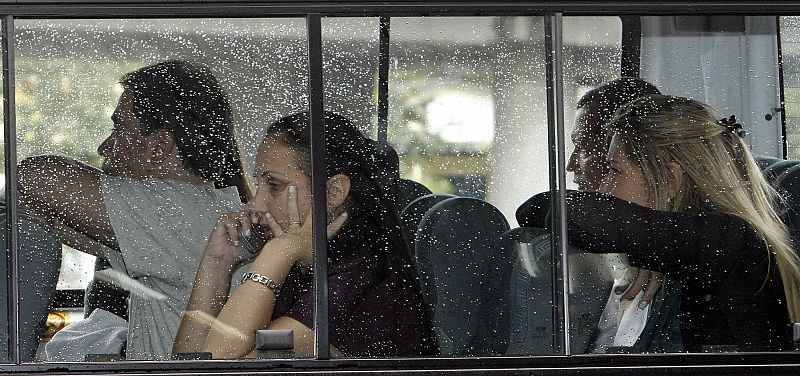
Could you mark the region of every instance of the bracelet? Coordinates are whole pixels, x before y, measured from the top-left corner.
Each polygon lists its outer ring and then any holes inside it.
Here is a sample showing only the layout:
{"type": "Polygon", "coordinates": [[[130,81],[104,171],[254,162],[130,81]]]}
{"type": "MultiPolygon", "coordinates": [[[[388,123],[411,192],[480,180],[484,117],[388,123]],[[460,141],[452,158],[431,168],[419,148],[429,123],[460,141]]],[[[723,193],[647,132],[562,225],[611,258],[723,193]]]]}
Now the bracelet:
{"type": "Polygon", "coordinates": [[[240,282],[240,283],[244,283],[246,281],[250,280],[258,283],[263,285],[273,291],[276,296],[280,293],[280,286],[274,282],[271,278],[257,273],[249,272],[244,274],[240,282]]]}

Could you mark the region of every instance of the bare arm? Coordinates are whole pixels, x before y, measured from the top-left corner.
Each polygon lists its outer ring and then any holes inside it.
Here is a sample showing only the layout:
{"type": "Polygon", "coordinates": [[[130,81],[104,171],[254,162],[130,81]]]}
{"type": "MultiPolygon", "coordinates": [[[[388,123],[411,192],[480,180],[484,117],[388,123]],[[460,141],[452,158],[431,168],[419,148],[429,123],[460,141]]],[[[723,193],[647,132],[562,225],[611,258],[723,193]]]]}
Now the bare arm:
{"type": "MultiPolygon", "coordinates": [[[[239,213],[226,214],[221,217],[210,236],[178,334],[173,352],[208,351],[215,358],[239,358],[253,352],[256,331],[262,329],[294,328],[295,352],[299,357],[313,355],[313,331],[305,325],[287,316],[272,320],[276,297],[275,291],[266,286],[249,280],[244,283],[226,300],[226,296],[233,271],[248,255],[237,242],[239,229],[249,229],[252,213],[245,210],[239,213]]],[[[272,279],[279,286],[283,284],[292,266],[298,263],[309,263],[312,257],[311,244],[310,217],[302,228],[296,220],[286,233],[270,216],[263,216],[275,237],[264,246],[250,267],[250,271],[272,279]]],[[[343,225],[347,215],[343,215],[336,218],[328,227],[330,236],[343,225]]],[[[290,218],[297,218],[296,203],[290,206],[290,218]]],[[[332,353],[339,354],[338,350],[332,347],[332,353]]]]}
{"type": "Polygon", "coordinates": [[[83,163],[61,156],[37,156],[24,159],[19,165],[19,180],[18,185],[20,206],[33,215],[45,221],[55,228],[64,243],[82,251],[97,255],[95,250],[99,248],[90,244],[98,242],[118,250],[118,243],[106,210],[100,186],[101,171],[83,163]]]}

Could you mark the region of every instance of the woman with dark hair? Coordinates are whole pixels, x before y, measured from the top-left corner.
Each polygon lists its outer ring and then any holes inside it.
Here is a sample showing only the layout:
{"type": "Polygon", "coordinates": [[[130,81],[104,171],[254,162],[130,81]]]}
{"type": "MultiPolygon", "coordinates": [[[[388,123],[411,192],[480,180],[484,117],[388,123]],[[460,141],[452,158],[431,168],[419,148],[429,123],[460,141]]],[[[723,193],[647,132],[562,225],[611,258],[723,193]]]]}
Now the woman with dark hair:
{"type": "MultiPolygon", "coordinates": [[[[314,301],[311,236],[310,134],[308,112],[288,116],[271,125],[257,155],[255,171],[258,188],[256,195],[243,211],[222,216],[211,234],[197,275],[193,292],[177,337],[174,352],[210,351],[215,358],[239,358],[253,351],[256,330],[286,328],[294,329],[294,353],[300,357],[313,355],[313,305],[314,301]],[[232,272],[250,256],[240,243],[239,231],[248,236],[262,226],[271,238],[255,257],[240,285],[227,300],[232,272]]],[[[399,177],[397,156],[392,149],[364,137],[348,119],[326,111],[324,118],[326,130],[326,185],[328,214],[329,258],[330,333],[332,354],[357,357],[434,355],[438,352],[430,321],[424,309],[415,271],[400,230],[396,202],[396,184],[399,177]]]]}

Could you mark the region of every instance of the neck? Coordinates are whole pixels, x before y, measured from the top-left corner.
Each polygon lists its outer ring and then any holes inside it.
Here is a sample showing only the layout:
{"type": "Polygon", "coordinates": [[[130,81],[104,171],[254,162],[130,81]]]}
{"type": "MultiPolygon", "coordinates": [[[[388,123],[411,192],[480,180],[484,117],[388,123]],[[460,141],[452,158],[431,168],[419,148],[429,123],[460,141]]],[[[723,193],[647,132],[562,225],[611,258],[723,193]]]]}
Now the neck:
{"type": "Polygon", "coordinates": [[[201,186],[214,186],[213,182],[209,181],[187,169],[183,168],[183,162],[179,159],[173,159],[159,164],[159,166],[151,172],[150,176],[157,179],[179,181],[201,186]]]}

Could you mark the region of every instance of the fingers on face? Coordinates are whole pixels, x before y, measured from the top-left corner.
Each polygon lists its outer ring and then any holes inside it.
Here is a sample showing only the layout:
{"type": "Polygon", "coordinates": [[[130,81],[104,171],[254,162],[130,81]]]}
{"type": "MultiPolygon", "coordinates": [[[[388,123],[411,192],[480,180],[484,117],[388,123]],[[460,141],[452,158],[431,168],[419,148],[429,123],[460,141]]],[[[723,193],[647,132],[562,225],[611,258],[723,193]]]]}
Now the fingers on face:
{"type": "Polygon", "coordinates": [[[240,225],[240,228],[244,236],[250,236],[251,232],[252,222],[252,217],[250,212],[242,210],[237,217],[237,219],[240,225]]]}
{"type": "Polygon", "coordinates": [[[347,213],[345,212],[335,218],[327,227],[327,236],[328,238],[332,237],[335,233],[339,231],[344,224],[347,218],[347,213]]]}
{"type": "Polygon", "coordinates": [[[288,187],[287,208],[289,219],[289,226],[295,225],[299,226],[300,222],[300,218],[297,201],[297,187],[293,185],[288,187]]]}
{"type": "Polygon", "coordinates": [[[264,213],[262,219],[267,222],[266,223],[266,224],[270,229],[273,235],[274,236],[278,236],[276,235],[281,234],[284,232],[279,223],[268,213],[264,213]]]}
{"type": "Polygon", "coordinates": [[[225,214],[220,217],[219,222],[222,226],[223,225],[229,239],[233,244],[238,246],[238,235],[240,228],[238,218],[238,213],[232,213],[230,214],[225,214]]]}

